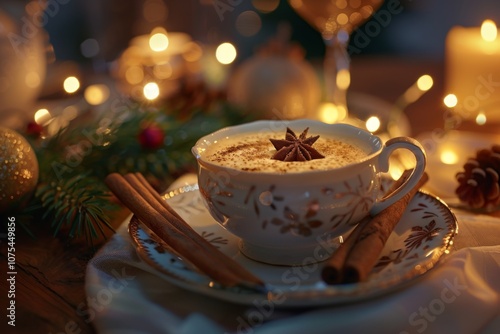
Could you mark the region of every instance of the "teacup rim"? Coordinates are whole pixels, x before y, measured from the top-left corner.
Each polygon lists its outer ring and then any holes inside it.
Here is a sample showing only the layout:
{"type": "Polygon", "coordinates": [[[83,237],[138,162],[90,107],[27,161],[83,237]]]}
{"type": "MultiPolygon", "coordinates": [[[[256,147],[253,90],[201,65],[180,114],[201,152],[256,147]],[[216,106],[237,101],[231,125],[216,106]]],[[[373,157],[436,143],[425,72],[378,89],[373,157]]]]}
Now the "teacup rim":
{"type": "Polygon", "coordinates": [[[345,123],[335,123],[331,124],[316,120],[308,119],[296,119],[292,120],[258,120],[224,127],[218,130],[214,131],[199,138],[191,150],[196,159],[199,164],[215,168],[227,170],[250,175],[260,174],[258,175],[281,176],[303,174],[312,174],[330,173],[333,171],[342,171],[348,168],[364,164],[378,155],[382,150],[384,145],[380,137],[364,129],[345,123]],[[294,124],[300,124],[304,126],[313,125],[324,127],[334,127],[350,129],[349,131],[358,131],[358,133],[369,138],[368,142],[376,142],[372,145],[377,147],[365,157],[355,162],[339,167],[328,169],[308,170],[308,171],[284,173],[260,171],[258,172],[239,169],[220,165],[204,159],[198,151],[199,146],[210,145],[206,143],[208,138],[219,136],[224,133],[243,127],[247,128],[254,127],[264,124],[287,124],[283,130],[284,132],[287,126],[291,128],[294,124]]]}

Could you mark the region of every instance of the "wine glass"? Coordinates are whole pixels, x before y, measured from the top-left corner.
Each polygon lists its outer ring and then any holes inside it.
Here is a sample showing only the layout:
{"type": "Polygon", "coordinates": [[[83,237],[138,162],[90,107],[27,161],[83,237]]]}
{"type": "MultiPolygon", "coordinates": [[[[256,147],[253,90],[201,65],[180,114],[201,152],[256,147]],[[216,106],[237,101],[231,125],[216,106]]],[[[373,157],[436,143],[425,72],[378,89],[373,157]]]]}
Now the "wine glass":
{"type": "Polygon", "coordinates": [[[350,57],[347,48],[350,36],[353,30],[366,21],[373,13],[377,9],[381,6],[384,0],[288,0],[292,8],[304,19],[322,34],[326,49],[324,64],[324,77],[326,89],[326,95],[327,101],[332,103],[333,110],[336,114],[335,120],[338,121],[346,120],[348,116],[346,97],[347,90],[350,84],[350,57]]]}

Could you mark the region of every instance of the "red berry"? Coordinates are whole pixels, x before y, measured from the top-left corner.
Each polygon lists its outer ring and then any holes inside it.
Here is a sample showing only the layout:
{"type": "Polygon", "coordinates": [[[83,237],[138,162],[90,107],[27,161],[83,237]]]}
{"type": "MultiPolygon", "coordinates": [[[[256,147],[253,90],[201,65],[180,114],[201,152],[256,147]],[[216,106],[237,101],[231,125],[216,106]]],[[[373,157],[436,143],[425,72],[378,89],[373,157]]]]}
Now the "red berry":
{"type": "Polygon", "coordinates": [[[138,139],[143,148],[152,149],[160,148],[163,144],[164,138],[165,136],[163,131],[160,127],[154,124],[148,126],[141,130],[140,134],[138,139]]]}

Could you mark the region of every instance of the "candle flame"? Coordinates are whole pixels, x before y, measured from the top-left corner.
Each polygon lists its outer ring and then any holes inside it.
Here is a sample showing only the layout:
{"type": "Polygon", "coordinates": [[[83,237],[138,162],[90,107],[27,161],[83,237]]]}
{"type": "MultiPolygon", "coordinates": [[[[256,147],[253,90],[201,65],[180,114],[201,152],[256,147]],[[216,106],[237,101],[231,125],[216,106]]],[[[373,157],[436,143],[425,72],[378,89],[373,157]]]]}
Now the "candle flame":
{"type": "Polygon", "coordinates": [[[491,42],[495,40],[497,36],[497,28],[495,23],[491,20],[486,20],[482,23],[481,28],[481,34],[482,38],[486,41],[491,42]]]}

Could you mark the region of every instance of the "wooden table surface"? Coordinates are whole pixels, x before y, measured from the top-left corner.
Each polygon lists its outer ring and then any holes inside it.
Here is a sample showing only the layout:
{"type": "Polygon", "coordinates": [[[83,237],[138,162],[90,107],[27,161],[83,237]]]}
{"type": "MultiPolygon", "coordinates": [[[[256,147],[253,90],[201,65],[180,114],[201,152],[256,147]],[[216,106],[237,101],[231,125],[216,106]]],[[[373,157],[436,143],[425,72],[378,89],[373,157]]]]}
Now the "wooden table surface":
{"type": "MultiPolygon", "coordinates": [[[[86,318],[82,313],[87,309],[84,288],[85,271],[87,263],[96,252],[86,245],[85,241],[69,240],[63,235],[55,238],[42,231],[38,231],[36,241],[18,230],[16,234],[16,283],[15,296],[16,314],[15,328],[7,326],[5,297],[8,288],[5,276],[0,280],[2,308],[2,333],[91,333],[95,332],[91,324],[87,323],[86,318]]],[[[392,103],[423,74],[429,74],[434,78],[435,84],[433,88],[405,111],[412,126],[412,135],[442,127],[443,66],[439,62],[431,61],[413,61],[406,59],[390,59],[382,57],[380,58],[355,58],[352,64],[352,90],[371,94],[392,103]]],[[[3,238],[1,244],[0,266],[5,273],[7,265],[7,245],[3,238]]],[[[129,213],[125,209],[110,218],[114,227],[118,227],[129,213]]],[[[97,246],[101,245],[106,240],[101,240],[97,246]]]]}

